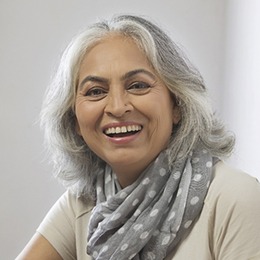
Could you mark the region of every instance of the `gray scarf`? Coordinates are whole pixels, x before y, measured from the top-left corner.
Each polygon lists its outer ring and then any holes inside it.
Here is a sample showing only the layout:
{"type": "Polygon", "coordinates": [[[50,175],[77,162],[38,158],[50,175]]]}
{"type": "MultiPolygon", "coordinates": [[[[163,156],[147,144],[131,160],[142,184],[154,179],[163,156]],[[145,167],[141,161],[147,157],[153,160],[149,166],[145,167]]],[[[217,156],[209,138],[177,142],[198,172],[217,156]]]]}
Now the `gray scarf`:
{"type": "Polygon", "coordinates": [[[102,260],[120,260],[127,259],[140,260],[153,259],[157,260],[164,259],[174,248],[185,234],[190,230],[193,223],[200,214],[207,191],[211,180],[212,164],[212,156],[205,150],[201,149],[193,152],[185,159],[173,165],[170,170],[168,166],[167,151],[162,152],[153,163],[149,165],[136,182],[126,188],[121,189],[111,169],[107,166],[105,171],[99,173],[97,179],[97,200],[96,205],[93,210],[89,224],[89,234],[88,239],[87,252],[93,259],[102,260]]]}

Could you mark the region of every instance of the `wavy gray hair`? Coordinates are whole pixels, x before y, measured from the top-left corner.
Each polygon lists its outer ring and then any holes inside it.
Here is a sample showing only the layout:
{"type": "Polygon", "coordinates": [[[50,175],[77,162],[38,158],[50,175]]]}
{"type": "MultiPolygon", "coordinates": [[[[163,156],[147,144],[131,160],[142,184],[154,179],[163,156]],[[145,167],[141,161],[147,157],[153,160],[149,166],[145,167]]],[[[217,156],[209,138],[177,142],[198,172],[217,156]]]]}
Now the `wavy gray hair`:
{"type": "Polygon", "coordinates": [[[102,21],[94,24],[75,37],[64,52],[56,75],[48,89],[44,100],[41,115],[41,124],[45,131],[46,146],[50,153],[55,167],[55,174],[63,183],[67,187],[72,188],[78,195],[93,196],[96,173],[105,163],[90,150],[82,138],[76,132],[76,117],[74,111],[74,105],[78,82],[78,75],[81,62],[88,50],[110,34],[117,33],[127,37],[131,37],[144,52],[153,67],[172,94],[174,100],[179,107],[181,115],[180,123],[174,128],[169,144],[169,163],[171,164],[175,161],[186,156],[194,147],[199,145],[203,148],[208,150],[215,156],[221,157],[230,155],[234,145],[234,136],[225,130],[221,122],[215,118],[210,107],[207,92],[201,75],[190,63],[183,53],[176,45],[159,27],[143,18],[138,16],[122,15],[113,18],[109,21],[102,21]]]}

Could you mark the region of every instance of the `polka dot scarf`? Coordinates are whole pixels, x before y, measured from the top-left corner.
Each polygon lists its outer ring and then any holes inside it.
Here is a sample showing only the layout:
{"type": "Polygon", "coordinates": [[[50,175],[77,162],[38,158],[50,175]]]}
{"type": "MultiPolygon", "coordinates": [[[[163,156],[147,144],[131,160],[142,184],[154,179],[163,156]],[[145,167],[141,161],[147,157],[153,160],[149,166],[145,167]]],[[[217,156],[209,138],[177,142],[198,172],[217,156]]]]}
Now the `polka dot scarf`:
{"type": "Polygon", "coordinates": [[[177,163],[169,170],[166,151],[162,152],[158,157],[143,173],[135,183],[123,189],[121,189],[111,169],[107,166],[105,171],[98,175],[96,191],[97,191],[97,203],[93,210],[89,224],[89,228],[87,252],[94,259],[101,260],[106,260],[131,259],[135,260],[142,259],[153,259],[158,260],[163,259],[173,250],[180,240],[191,228],[192,224],[200,213],[203,206],[203,202],[207,192],[211,180],[212,162],[212,157],[208,154],[206,150],[198,150],[193,152],[190,156],[181,162],[177,163]]]}

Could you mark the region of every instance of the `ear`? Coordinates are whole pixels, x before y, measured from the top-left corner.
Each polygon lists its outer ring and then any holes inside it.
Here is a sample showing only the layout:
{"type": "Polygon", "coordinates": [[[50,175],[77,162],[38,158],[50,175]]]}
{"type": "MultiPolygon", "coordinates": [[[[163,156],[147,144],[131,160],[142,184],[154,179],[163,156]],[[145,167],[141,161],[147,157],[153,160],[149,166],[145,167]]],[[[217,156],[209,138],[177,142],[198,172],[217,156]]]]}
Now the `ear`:
{"type": "Polygon", "coordinates": [[[175,104],[174,105],[172,115],[172,120],[174,125],[177,125],[181,119],[181,112],[180,107],[175,104]]]}

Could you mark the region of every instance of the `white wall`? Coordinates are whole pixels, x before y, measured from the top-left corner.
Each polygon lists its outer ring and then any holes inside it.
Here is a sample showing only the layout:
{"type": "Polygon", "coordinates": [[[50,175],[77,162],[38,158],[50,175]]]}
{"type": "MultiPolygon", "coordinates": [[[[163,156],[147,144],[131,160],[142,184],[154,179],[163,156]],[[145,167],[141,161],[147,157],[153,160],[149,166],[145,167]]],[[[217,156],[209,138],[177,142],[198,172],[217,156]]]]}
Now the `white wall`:
{"type": "Polygon", "coordinates": [[[247,1],[241,0],[229,0],[227,5],[226,38],[226,53],[224,63],[224,71],[225,71],[223,88],[221,92],[220,106],[223,117],[229,124],[232,129],[236,134],[237,139],[236,150],[231,161],[237,167],[241,168],[260,179],[260,161],[259,157],[260,133],[260,14],[260,0],[254,0],[247,1]]]}
{"type": "MultiPolygon", "coordinates": [[[[226,101],[222,103],[224,90],[220,87],[228,80],[224,76],[224,69],[226,8],[224,0],[174,0],[162,1],[134,0],[130,1],[106,0],[89,1],[83,0],[72,1],[66,0],[29,0],[25,1],[15,0],[1,0],[0,5],[0,67],[1,71],[0,84],[0,118],[1,122],[0,135],[1,142],[0,151],[0,196],[1,200],[0,229],[1,259],[13,259],[32,235],[49,208],[64,190],[51,176],[51,168],[44,160],[44,154],[42,146],[42,135],[36,122],[39,114],[43,93],[61,52],[73,35],[98,17],[107,17],[115,13],[129,13],[146,15],[163,26],[177,42],[181,43],[191,59],[203,74],[211,92],[215,106],[229,107],[226,101]]],[[[232,128],[239,128],[234,126],[238,123],[235,109],[231,117],[226,117],[232,128]]],[[[242,110],[240,116],[249,117],[242,110]]],[[[236,72],[234,71],[231,78],[236,78],[236,72]]],[[[229,49],[233,43],[229,40],[229,49]]],[[[248,158],[244,158],[246,163],[248,158]]],[[[253,163],[257,163],[254,158],[253,163]]]]}

